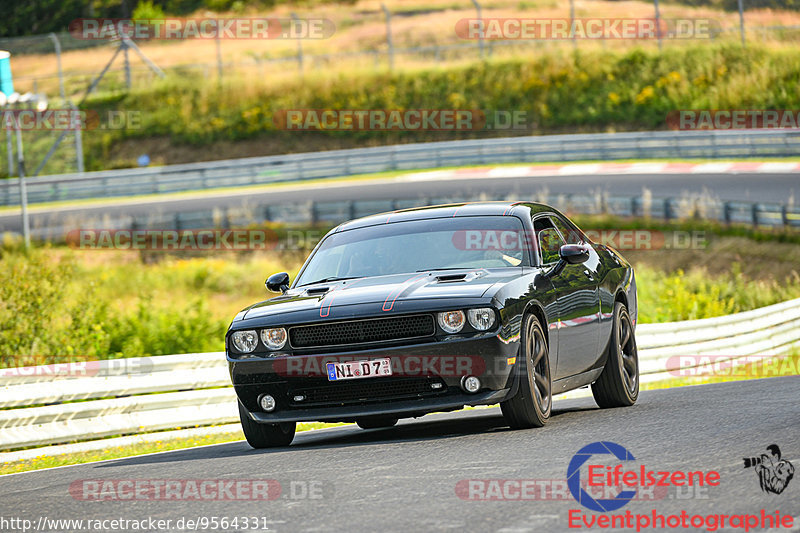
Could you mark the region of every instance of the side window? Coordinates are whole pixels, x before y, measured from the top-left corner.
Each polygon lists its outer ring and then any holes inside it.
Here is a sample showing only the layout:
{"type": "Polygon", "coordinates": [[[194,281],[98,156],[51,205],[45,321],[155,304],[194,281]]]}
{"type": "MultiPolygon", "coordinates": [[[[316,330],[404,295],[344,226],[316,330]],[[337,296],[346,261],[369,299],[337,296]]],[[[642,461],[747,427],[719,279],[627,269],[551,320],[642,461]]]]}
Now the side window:
{"type": "Polygon", "coordinates": [[[568,225],[564,220],[557,216],[550,216],[553,223],[565,239],[567,244],[582,244],[586,242],[584,237],[581,232],[568,225]]]}
{"type": "Polygon", "coordinates": [[[561,236],[548,217],[542,217],[534,220],[534,229],[537,239],[537,243],[542,255],[542,264],[547,264],[559,261],[559,251],[564,242],[561,236]]]}

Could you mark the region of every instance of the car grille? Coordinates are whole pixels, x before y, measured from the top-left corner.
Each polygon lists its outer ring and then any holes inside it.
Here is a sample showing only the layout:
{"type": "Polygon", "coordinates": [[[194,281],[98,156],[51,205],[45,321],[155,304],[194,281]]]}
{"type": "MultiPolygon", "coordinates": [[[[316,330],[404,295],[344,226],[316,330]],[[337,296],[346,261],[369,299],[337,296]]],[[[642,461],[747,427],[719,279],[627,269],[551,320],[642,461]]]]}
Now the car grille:
{"type": "Polygon", "coordinates": [[[435,378],[395,378],[388,377],[357,381],[350,381],[321,386],[295,389],[289,393],[293,405],[326,404],[340,404],[392,399],[407,399],[440,394],[446,391],[447,387],[441,379],[435,378]],[[301,402],[294,401],[294,397],[299,395],[306,397],[301,402]],[[433,383],[441,384],[439,389],[432,388],[433,383]]]}
{"type": "Polygon", "coordinates": [[[435,324],[431,315],[412,315],[409,316],[369,319],[304,326],[297,326],[289,329],[289,335],[292,348],[308,348],[370,343],[392,341],[430,336],[435,333],[435,324]]]}

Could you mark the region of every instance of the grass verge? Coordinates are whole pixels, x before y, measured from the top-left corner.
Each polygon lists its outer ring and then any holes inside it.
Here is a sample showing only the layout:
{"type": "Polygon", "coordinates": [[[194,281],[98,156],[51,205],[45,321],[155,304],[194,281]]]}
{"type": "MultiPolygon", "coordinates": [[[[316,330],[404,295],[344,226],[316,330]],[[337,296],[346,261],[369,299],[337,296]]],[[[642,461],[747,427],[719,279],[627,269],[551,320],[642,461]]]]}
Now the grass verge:
{"type": "MultiPolygon", "coordinates": [[[[0,475],[2,475],[101,461],[190,448],[243,440],[244,436],[241,430],[229,433],[178,439],[170,439],[148,443],[142,443],[110,448],[101,450],[78,452],[70,454],[51,456],[42,456],[27,460],[0,464],[0,475]]],[[[342,423],[328,423],[304,422],[297,425],[298,432],[329,428],[346,425],[342,423]]]]}

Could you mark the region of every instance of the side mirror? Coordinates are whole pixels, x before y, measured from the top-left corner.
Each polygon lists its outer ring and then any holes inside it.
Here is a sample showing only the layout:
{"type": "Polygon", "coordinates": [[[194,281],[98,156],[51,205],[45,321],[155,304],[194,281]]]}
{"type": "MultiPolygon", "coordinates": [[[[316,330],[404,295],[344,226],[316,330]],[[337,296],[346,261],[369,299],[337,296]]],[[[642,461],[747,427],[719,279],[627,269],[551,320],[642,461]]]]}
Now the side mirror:
{"type": "Polygon", "coordinates": [[[280,272],[272,275],[266,280],[265,285],[268,291],[285,293],[289,289],[290,279],[288,273],[284,272],[280,272]]]}
{"type": "Polygon", "coordinates": [[[568,264],[579,264],[588,260],[590,256],[589,251],[585,246],[576,244],[566,244],[560,247],[559,253],[560,259],[568,264]]]}

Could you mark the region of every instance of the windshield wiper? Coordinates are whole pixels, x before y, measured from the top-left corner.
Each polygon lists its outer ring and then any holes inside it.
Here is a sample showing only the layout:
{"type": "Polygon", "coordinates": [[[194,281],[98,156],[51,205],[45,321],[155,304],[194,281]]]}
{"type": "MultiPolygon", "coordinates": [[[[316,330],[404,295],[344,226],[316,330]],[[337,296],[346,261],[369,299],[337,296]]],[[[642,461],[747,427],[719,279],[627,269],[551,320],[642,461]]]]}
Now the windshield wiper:
{"type": "Polygon", "coordinates": [[[302,284],[297,286],[301,287],[321,283],[354,279],[358,279],[360,276],[342,277],[338,277],[332,276],[334,277],[329,277],[320,279],[312,282],[302,284]]]}

